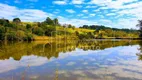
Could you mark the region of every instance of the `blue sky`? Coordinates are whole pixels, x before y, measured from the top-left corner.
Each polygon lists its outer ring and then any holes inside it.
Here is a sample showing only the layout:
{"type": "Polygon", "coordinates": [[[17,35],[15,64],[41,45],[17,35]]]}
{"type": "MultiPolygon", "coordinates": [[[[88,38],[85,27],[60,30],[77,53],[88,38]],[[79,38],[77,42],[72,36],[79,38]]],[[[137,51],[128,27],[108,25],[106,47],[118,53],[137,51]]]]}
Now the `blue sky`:
{"type": "Polygon", "coordinates": [[[122,28],[135,28],[136,23],[137,25],[137,20],[142,19],[142,0],[0,0],[0,18],[6,18],[11,20],[16,17],[18,17],[23,21],[32,21],[30,22],[37,21],[42,21],[46,19],[46,17],[57,18],[58,18],[61,24],[72,24],[76,26],[77,27],[81,26],[85,24],[90,25],[103,25],[111,27],[122,28]]]}

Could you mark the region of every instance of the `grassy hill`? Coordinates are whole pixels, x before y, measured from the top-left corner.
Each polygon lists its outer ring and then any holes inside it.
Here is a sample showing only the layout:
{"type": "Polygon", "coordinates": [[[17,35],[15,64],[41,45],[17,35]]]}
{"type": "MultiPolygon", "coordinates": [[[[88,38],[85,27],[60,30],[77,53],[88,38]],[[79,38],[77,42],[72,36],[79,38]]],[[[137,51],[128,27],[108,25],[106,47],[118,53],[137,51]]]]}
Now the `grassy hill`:
{"type": "Polygon", "coordinates": [[[95,25],[87,26],[89,25],[84,25],[83,27],[77,28],[74,26],[70,24],[62,25],[59,23],[57,18],[53,19],[53,20],[48,17],[47,18],[45,21],[41,22],[23,22],[18,18],[13,19],[13,21],[9,21],[8,19],[0,19],[0,40],[44,40],[61,39],[89,39],[112,38],[138,38],[139,32],[137,30],[127,29],[123,29],[111,28],[103,26],[95,25]]]}

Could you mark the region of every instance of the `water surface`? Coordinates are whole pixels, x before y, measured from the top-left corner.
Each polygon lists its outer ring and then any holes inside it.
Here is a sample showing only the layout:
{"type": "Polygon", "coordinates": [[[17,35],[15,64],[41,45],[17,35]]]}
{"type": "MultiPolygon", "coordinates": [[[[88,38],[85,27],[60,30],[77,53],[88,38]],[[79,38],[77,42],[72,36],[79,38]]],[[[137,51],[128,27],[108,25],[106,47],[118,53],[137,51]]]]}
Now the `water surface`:
{"type": "Polygon", "coordinates": [[[45,41],[29,42],[17,42],[5,43],[1,42],[0,47],[0,80],[142,80],[142,58],[141,53],[142,43],[141,41],[119,40],[108,40],[93,40],[89,41],[62,41],[54,42],[50,43],[45,41]]]}

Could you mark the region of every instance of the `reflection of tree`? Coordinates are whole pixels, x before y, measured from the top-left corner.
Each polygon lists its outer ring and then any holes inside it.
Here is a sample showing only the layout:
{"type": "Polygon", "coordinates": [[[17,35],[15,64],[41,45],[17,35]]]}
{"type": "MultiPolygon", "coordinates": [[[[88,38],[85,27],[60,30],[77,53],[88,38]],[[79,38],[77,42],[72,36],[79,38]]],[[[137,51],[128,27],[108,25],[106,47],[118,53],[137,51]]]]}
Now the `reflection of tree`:
{"type": "Polygon", "coordinates": [[[58,74],[59,76],[58,72],[58,68],[55,72],[55,75],[54,80],[58,80],[58,74]]]}
{"type": "Polygon", "coordinates": [[[138,60],[142,60],[142,41],[139,41],[139,44],[140,48],[138,50],[141,52],[135,54],[138,56],[138,60]]]}
{"type": "Polygon", "coordinates": [[[135,54],[138,56],[138,60],[142,60],[142,54],[135,54]]]}
{"type": "Polygon", "coordinates": [[[54,42],[50,43],[52,42],[30,42],[32,43],[22,42],[16,43],[10,44],[10,43],[6,45],[0,44],[0,59],[10,59],[8,58],[12,57],[16,60],[20,60],[22,56],[27,56],[34,55],[38,56],[47,57],[49,60],[52,57],[58,58],[60,52],[66,53],[67,52],[73,51],[77,48],[79,48],[85,50],[96,50],[100,49],[102,50],[106,48],[109,48],[118,46],[122,46],[133,45],[138,44],[138,41],[132,41],[130,44],[129,41],[100,41],[94,41],[96,40],[88,41],[66,41],[66,44],[64,40],[63,41],[54,42]]]}

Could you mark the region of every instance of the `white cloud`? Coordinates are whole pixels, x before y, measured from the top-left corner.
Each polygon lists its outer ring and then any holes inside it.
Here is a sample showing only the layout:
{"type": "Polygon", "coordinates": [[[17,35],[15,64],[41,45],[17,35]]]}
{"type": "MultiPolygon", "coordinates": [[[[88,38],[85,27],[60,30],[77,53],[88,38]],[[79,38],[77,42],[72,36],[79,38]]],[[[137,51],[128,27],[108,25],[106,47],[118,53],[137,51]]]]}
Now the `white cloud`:
{"type": "Polygon", "coordinates": [[[90,14],[91,17],[95,16],[97,14],[90,14]]]}
{"type": "Polygon", "coordinates": [[[80,16],[78,17],[85,15],[83,14],[79,14],[76,16],[80,16]]]}
{"type": "Polygon", "coordinates": [[[86,24],[87,25],[93,25],[98,23],[95,21],[94,21],[90,20],[92,21],[80,19],[68,19],[61,16],[56,17],[58,18],[61,24],[72,24],[76,26],[77,27],[79,27],[86,24]]]}
{"type": "Polygon", "coordinates": [[[89,6],[91,5],[84,7],[86,8],[96,8],[98,6],[89,6]]]}
{"type": "Polygon", "coordinates": [[[53,4],[62,5],[66,5],[67,3],[67,1],[65,0],[61,0],[63,1],[57,0],[59,1],[53,1],[53,4]]]}
{"type": "Polygon", "coordinates": [[[0,8],[1,12],[0,10],[1,13],[0,18],[7,18],[11,20],[16,17],[18,17],[23,21],[41,21],[45,19],[45,18],[49,16],[49,17],[54,16],[52,14],[44,12],[45,11],[34,9],[18,9],[17,7],[6,5],[8,4],[1,4],[0,2],[0,8]]]}
{"type": "Polygon", "coordinates": [[[136,28],[137,20],[136,18],[132,18],[130,19],[120,19],[117,21],[117,25],[118,25],[123,28],[136,28]]]}
{"type": "Polygon", "coordinates": [[[130,3],[135,1],[139,1],[137,0],[114,0],[116,1],[108,0],[103,1],[105,0],[90,0],[92,1],[88,3],[91,4],[96,4],[100,6],[103,6],[107,8],[121,9],[123,9],[130,8],[138,6],[139,3],[134,3],[127,5],[123,5],[126,3],[130,3]]]}
{"type": "MultiPolygon", "coordinates": [[[[91,10],[96,13],[94,14],[88,14],[89,16],[82,16],[84,15],[83,13],[89,13],[88,9],[82,10],[83,14],[74,15],[82,18],[86,18],[84,19],[78,19],[74,18],[70,19],[63,17],[64,19],[59,22],[64,23],[69,23],[78,26],[80,26],[84,24],[94,24],[99,23],[103,25],[108,25],[114,27],[120,28],[124,27],[129,28],[134,28],[137,23],[138,18],[139,19],[142,19],[142,2],[136,2],[125,5],[123,4],[126,3],[133,2],[138,0],[119,0],[115,1],[107,0],[106,1],[102,0],[93,0],[90,2],[94,2],[88,5],[84,6],[78,4],[74,5],[75,7],[80,8],[84,7],[85,8],[98,8],[96,9],[91,10]],[[86,19],[90,16],[95,16],[101,18],[102,18],[106,20],[109,20],[109,19],[110,18],[106,19],[105,18],[105,16],[109,16],[115,19],[113,22],[111,19],[112,22],[108,24],[109,23],[100,23],[99,20],[93,21],[89,21],[86,19]],[[124,15],[129,16],[133,16],[126,19],[124,15]],[[110,9],[111,11],[110,13],[107,9],[110,9]],[[117,15],[114,17],[112,17],[110,16],[117,15]],[[93,4],[98,4],[94,6],[93,4]],[[100,6],[100,8],[95,6],[100,6]],[[91,4],[93,5],[90,5],[91,4]]],[[[12,6],[8,6],[10,5],[0,3],[0,18],[7,18],[11,20],[16,17],[18,17],[23,21],[41,21],[45,20],[45,18],[49,16],[50,17],[55,17],[57,16],[47,12],[45,12],[41,10],[35,9],[22,9],[12,6]]],[[[61,0],[63,1],[57,0],[52,2],[55,4],[62,5],[68,4],[67,1],[68,0],[61,0]]],[[[76,11],[71,9],[67,9],[66,12],[71,13],[77,13],[76,11]]],[[[54,11],[53,13],[57,14],[58,13],[62,11],[54,11]]],[[[58,16],[60,16],[59,14],[58,16]]]]}
{"type": "Polygon", "coordinates": [[[116,19],[116,20],[109,24],[110,26],[120,28],[135,28],[136,23],[137,25],[137,20],[140,19],[142,19],[142,13],[141,15],[142,11],[142,2],[137,0],[114,0],[116,1],[112,0],[114,1],[110,0],[104,0],[106,1],[102,0],[92,0],[88,3],[91,4],[96,4],[96,5],[101,7],[95,10],[92,11],[102,14],[105,13],[107,17],[108,16],[118,15],[117,16],[113,18],[116,19]],[[108,10],[106,9],[111,9],[112,11],[113,12],[108,12],[108,10]],[[103,10],[103,13],[100,13],[100,10],[103,10]],[[126,16],[131,16],[128,18],[126,18],[126,16]],[[130,4],[125,4],[125,3],[129,3],[130,4]]]}
{"type": "Polygon", "coordinates": [[[88,10],[82,10],[83,13],[88,13],[88,10]]]}
{"type": "Polygon", "coordinates": [[[75,7],[79,8],[83,8],[82,7],[81,5],[75,5],[75,7]]]}
{"type": "Polygon", "coordinates": [[[75,13],[75,11],[71,9],[67,9],[66,12],[71,13],[75,13]]]}
{"type": "Polygon", "coordinates": [[[96,12],[99,12],[101,10],[99,9],[97,9],[92,11],[96,12]]]}
{"type": "Polygon", "coordinates": [[[107,13],[109,14],[105,14],[108,16],[116,15],[116,13],[107,13]]]}
{"type": "Polygon", "coordinates": [[[110,0],[92,0],[88,3],[91,4],[93,4],[102,5],[102,6],[112,1],[110,0]]]}
{"type": "Polygon", "coordinates": [[[60,13],[60,10],[58,9],[57,9],[52,13],[58,14],[56,13],[60,13]]]}
{"type": "MultiPolygon", "coordinates": [[[[45,12],[41,10],[33,9],[18,9],[17,7],[6,5],[8,4],[1,4],[0,2],[0,7],[1,13],[0,18],[6,18],[11,20],[16,17],[18,17],[23,21],[31,21],[29,22],[34,21],[39,21],[37,22],[45,20],[45,18],[49,16],[50,17],[54,17],[56,16],[50,13],[45,12]]],[[[60,16],[56,17],[59,18],[60,23],[63,24],[72,24],[78,27],[83,25],[86,24],[88,25],[97,24],[96,22],[92,21],[85,20],[79,19],[70,19],[60,16]]],[[[73,12],[72,9],[71,12],[73,12]]],[[[80,15],[83,16],[83,15],[84,14],[80,15]]]]}
{"type": "Polygon", "coordinates": [[[70,3],[75,4],[83,4],[84,2],[84,0],[72,0],[72,2],[70,3]]]}

